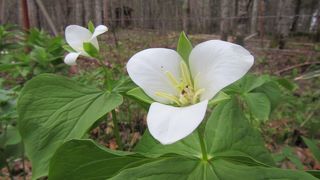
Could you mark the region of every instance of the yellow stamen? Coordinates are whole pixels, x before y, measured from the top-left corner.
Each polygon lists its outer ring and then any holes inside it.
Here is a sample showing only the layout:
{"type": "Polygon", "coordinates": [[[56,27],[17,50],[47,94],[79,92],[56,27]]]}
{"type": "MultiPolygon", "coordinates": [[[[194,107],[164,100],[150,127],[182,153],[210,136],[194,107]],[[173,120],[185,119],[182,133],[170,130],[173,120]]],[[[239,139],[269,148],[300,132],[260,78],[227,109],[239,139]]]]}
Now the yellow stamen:
{"type": "Polygon", "coordinates": [[[165,74],[168,78],[172,84],[173,85],[176,87],[177,86],[179,86],[179,83],[176,79],[171,72],[167,71],[166,70],[165,74]]]}
{"type": "Polygon", "coordinates": [[[177,104],[177,105],[181,105],[181,103],[180,103],[178,98],[175,96],[171,95],[167,93],[161,92],[157,92],[154,94],[165,99],[167,99],[177,104]]]}
{"type": "Polygon", "coordinates": [[[180,65],[182,78],[183,82],[184,82],[188,85],[189,85],[193,87],[192,84],[190,73],[188,67],[184,61],[181,61],[180,65]]]}
{"type": "Polygon", "coordinates": [[[193,97],[192,102],[195,103],[199,100],[197,99],[201,96],[200,95],[206,90],[202,88],[203,89],[198,89],[195,93],[193,97]]]}

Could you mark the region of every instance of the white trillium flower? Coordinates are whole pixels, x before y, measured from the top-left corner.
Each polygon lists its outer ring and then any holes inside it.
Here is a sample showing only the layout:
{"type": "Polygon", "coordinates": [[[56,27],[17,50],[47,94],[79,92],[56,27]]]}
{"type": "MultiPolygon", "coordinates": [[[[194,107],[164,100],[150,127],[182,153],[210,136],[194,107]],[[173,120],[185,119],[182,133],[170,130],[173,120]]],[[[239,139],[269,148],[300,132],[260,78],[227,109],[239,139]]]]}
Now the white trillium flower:
{"type": "Polygon", "coordinates": [[[143,89],[145,93],[156,101],[158,101],[151,104],[147,117],[147,124],[150,132],[153,137],[163,144],[170,144],[182,139],[192,133],[198,126],[204,118],[209,100],[213,98],[220,90],[244,76],[253,64],[254,60],[253,56],[243,47],[232,43],[218,40],[211,40],[199,44],[192,50],[189,59],[189,68],[176,51],[170,49],[160,48],[152,48],[141,51],[134,55],[129,61],[127,65],[127,70],[129,75],[134,82],[143,89]]]}
{"type": "Polygon", "coordinates": [[[75,65],[76,63],[76,59],[81,55],[85,56],[90,57],[85,51],[83,47],[83,43],[88,42],[92,44],[98,51],[99,49],[99,45],[97,40],[97,36],[102,34],[107,31],[109,31],[107,27],[103,25],[100,25],[96,27],[93,33],[89,30],[83,27],[76,25],[70,25],[66,28],[65,32],[65,36],[67,43],[77,52],[72,52],[68,54],[67,55],[64,60],[65,63],[69,65],[75,65]]]}

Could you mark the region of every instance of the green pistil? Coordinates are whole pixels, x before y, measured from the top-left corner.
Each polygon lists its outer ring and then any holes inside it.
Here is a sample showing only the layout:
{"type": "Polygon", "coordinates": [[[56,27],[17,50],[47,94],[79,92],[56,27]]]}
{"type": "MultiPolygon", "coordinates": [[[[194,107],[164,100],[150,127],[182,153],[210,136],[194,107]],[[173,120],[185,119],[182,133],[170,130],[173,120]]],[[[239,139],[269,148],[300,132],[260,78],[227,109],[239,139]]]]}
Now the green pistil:
{"type": "Polygon", "coordinates": [[[165,74],[169,80],[170,82],[177,91],[179,95],[174,95],[162,92],[156,92],[155,94],[160,97],[167,99],[174,104],[178,106],[185,106],[198,103],[200,100],[200,95],[206,90],[204,89],[195,89],[194,84],[196,82],[192,82],[190,71],[189,71],[188,67],[184,61],[181,61],[180,66],[181,74],[182,78],[181,80],[177,80],[171,72],[165,72],[165,74]]]}

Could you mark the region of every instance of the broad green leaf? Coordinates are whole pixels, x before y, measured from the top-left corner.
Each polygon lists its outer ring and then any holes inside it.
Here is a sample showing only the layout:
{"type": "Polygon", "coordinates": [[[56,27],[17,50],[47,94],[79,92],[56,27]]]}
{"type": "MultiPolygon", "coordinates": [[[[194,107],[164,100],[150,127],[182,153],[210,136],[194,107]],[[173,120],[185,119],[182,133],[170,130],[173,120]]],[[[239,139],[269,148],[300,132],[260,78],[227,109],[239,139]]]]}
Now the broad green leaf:
{"type": "Polygon", "coordinates": [[[271,111],[275,109],[283,99],[281,91],[278,84],[274,82],[270,81],[272,82],[268,82],[259,87],[254,90],[256,92],[264,93],[268,98],[271,104],[271,111]]]}
{"type": "Polygon", "coordinates": [[[221,159],[214,159],[208,162],[185,158],[183,157],[168,157],[161,160],[156,161],[152,162],[136,167],[126,169],[111,179],[114,180],[124,180],[122,179],[131,180],[141,179],[150,180],[177,179],[178,180],[192,179],[203,180],[237,180],[241,179],[246,180],[254,180],[277,179],[297,179],[302,180],[306,179],[311,180],[317,179],[308,174],[300,171],[286,170],[274,168],[270,168],[254,166],[246,166],[239,164],[234,163],[227,160],[221,159]]]}
{"type": "Polygon", "coordinates": [[[308,147],[317,161],[320,162],[320,149],[315,142],[305,137],[302,137],[304,142],[305,142],[308,147]]]}
{"type": "Polygon", "coordinates": [[[66,179],[70,180],[89,179],[106,179],[111,177],[118,173],[122,169],[135,166],[148,161],[148,159],[138,155],[132,153],[126,152],[114,151],[104,148],[103,148],[96,144],[91,140],[71,140],[62,145],[56,152],[52,159],[50,163],[49,178],[51,180],[55,180],[66,179]]]}
{"type": "Polygon", "coordinates": [[[310,174],[319,179],[320,179],[320,171],[318,170],[307,170],[306,172],[310,174]]]}
{"type": "Polygon", "coordinates": [[[84,51],[90,56],[96,58],[99,56],[99,51],[92,43],[88,42],[84,42],[83,45],[84,51]]]}
{"type": "Polygon", "coordinates": [[[92,21],[89,21],[88,24],[88,28],[91,33],[94,33],[95,27],[92,21]]]}
{"type": "Polygon", "coordinates": [[[50,164],[49,180],[53,180],[68,179],[73,180],[99,179],[122,180],[134,180],[139,179],[152,180],[175,179],[219,180],[223,179],[232,180],[244,179],[253,180],[278,179],[302,179],[314,180],[317,179],[307,173],[299,171],[285,170],[254,165],[250,166],[244,165],[239,162],[231,161],[222,157],[213,158],[208,161],[177,155],[164,156],[155,158],[147,158],[136,154],[109,150],[99,146],[90,140],[71,140],[60,147],[55,154],[50,164]]]}
{"type": "Polygon", "coordinates": [[[287,79],[283,78],[278,78],[276,81],[283,87],[290,91],[294,91],[297,87],[297,85],[287,79]]]}
{"type": "Polygon", "coordinates": [[[267,75],[255,76],[257,75],[248,74],[242,79],[241,80],[241,84],[243,91],[243,92],[247,93],[261,86],[267,82],[270,81],[270,77],[267,75]]]}
{"type": "Polygon", "coordinates": [[[145,93],[140,87],[137,87],[131,90],[126,93],[127,95],[139,100],[143,102],[149,104],[151,104],[155,101],[153,100],[147,95],[145,93]]]}
{"type": "Polygon", "coordinates": [[[8,145],[13,145],[17,144],[21,141],[21,137],[19,133],[17,128],[12,126],[9,126],[5,128],[5,131],[0,134],[0,147],[4,147],[8,145]]]}
{"type": "Polygon", "coordinates": [[[214,110],[208,120],[205,131],[206,144],[207,148],[208,156],[214,157],[219,155],[224,156],[224,154],[228,154],[228,151],[239,152],[244,154],[260,162],[264,163],[268,165],[274,165],[272,158],[269,154],[265,147],[262,139],[258,131],[252,128],[245,117],[239,105],[235,99],[231,99],[230,101],[226,101],[218,105],[214,110]]]}
{"type": "Polygon", "coordinates": [[[217,94],[214,98],[209,101],[209,105],[214,106],[212,105],[216,105],[221,102],[222,102],[231,98],[232,97],[227,94],[221,91],[221,92],[217,94]]]}
{"type": "Polygon", "coordinates": [[[244,98],[250,112],[253,117],[262,121],[265,121],[269,119],[269,116],[271,112],[271,104],[268,98],[265,94],[261,93],[249,93],[245,94],[244,98]]]}
{"type": "Polygon", "coordinates": [[[96,121],[110,111],[118,106],[122,103],[122,96],[118,94],[100,90],[92,87],[87,87],[74,81],[68,79],[64,77],[50,74],[42,74],[29,81],[22,90],[21,95],[18,101],[19,124],[19,130],[25,145],[26,152],[32,163],[34,179],[47,175],[49,161],[57,148],[65,141],[75,138],[81,138],[94,123],[96,121]]]}
{"type": "MultiPolygon", "coordinates": [[[[264,146],[262,139],[257,131],[251,128],[239,106],[234,99],[227,100],[217,105],[207,122],[205,130],[205,139],[208,156],[213,157],[221,156],[225,157],[227,156],[238,159],[239,157],[244,158],[250,161],[248,158],[254,159],[255,161],[264,163],[270,165],[274,165],[274,162],[264,146]]],[[[157,157],[163,154],[174,153],[190,157],[190,158],[201,157],[201,149],[199,143],[197,132],[195,132],[184,139],[171,145],[162,145],[153,138],[151,136],[149,132],[147,131],[142,138],[135,149],[135,151],[151,157],[157,157]]]]}
{"type": "Polygon", "coordinates": [[[144,134],[142,138],[135,148],[134,151],[146,155],[144,156],[154,157],[158,157],[164,154],[171,154],[173,153],[186,156],[192,157],[196,157],[198,158],[202,156],[201,154],[201,150],[197,133],[194,133],[190,135],[184,139],[176,143],[169,145],[163,145],[158,142],[153,138],[148,130],[144,133],[144,134]]]}
{"type": "Polygon", "coordinates": [[[192,49],[193,48],[191,43],[189,39],[188,39],[186,34],[184,33],[186,32],[181,32],[179,38],[177,47],[177,51],[186,63],[187,64],[189,64],[189,55],[192,49]]]}
{"type": "Polygon", "coordinates": [[[133,82],[128,76],[124,76],[126,77],[123,77],[118,80],[117,79],[113,86],[112,87],[112,91],[115,92],[121,93],[126,92],[137,87],[133,82]]]}

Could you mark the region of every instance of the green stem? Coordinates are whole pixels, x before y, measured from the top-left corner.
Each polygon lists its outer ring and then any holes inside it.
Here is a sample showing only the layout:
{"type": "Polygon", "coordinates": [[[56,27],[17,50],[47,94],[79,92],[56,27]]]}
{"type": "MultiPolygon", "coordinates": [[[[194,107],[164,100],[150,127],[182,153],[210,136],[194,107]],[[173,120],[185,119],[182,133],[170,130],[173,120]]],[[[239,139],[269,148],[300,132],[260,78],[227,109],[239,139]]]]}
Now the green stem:
{"type": "Polygon", "coordinates": [[[122,151],[123,147],[120,136],[119,130],[118,123],[115,110],[112,110],[112,119],[114,127],[114,134],[116,138],[116,141],[119,147],[119,149],[121,149],[122,151]]]}
{"type": "Polygon", "coordinates": [[[14,177],[13,177],[11,169],[7,160],[6,158],[4,161],[4,162],[9,174],[10,179],[13,180],[14,180],[14,177]]]}
{"type": "Polygon", "coordinates": [[[202,133],[199,127],[198,130],[197,128],[200,143],[202,154],[202,159],[205,161],[209,160],[208,159],[205,145],[204,140],[203,134],[202,133]]]}

